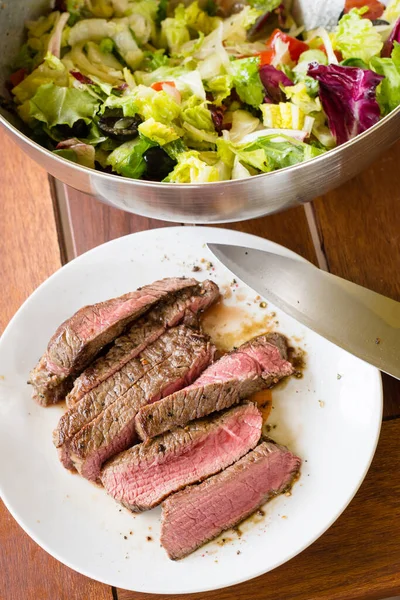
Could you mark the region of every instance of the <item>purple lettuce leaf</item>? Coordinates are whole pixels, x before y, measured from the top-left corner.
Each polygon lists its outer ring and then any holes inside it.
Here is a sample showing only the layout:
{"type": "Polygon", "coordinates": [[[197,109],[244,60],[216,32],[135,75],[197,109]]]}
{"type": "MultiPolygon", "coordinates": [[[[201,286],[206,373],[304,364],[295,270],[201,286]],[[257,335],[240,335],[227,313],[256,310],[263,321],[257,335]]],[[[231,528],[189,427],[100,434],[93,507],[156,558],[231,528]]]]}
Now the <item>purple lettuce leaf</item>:
{"type": "Polygon", "coordinates": [[[390,58],[394,45],[394,41],[400,43],[400,17],[395,23],[389,37],[385,43],[381,52],[381,56],[386,58],[390,58]]]}
{"type": "Polygon", "coordinates": [[[262,83],[266,93],[264,100],[267,103],[277,103],[285,101],[285,96],[280,86],[281,83],[284,86],[294,86],[293,82],[286,76],[284,72],[277,69],[271,65],[265,65],[260,67],[259,74],[262,83]]]}
{"type": "Polygon", "coordinates": [[[380,108],[376,98],[376,88],[383,78],[379,75],[372,71],[354,67],[335,65],[321,65],[317,63],[311,63],[308,70],[308,75],[319,81],[319,95],[324,110],[327,116],[330,129],[338,145],[342,144],[368,129],[380,120],[380,108]]]}

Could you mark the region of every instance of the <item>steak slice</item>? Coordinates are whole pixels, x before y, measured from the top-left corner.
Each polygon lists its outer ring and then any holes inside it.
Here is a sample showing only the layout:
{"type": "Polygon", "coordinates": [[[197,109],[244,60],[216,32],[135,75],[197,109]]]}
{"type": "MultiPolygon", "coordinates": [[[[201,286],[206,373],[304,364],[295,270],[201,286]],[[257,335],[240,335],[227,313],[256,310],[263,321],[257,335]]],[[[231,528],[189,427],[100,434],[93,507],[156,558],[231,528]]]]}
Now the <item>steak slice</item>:
{"type": "Polygon", "coordinates": [[[200,481],[230,465],[256,446],[261,434],[262,420],[261,414],[254,404],[246,404],[232,409],[218,416],[194,422],[185,428],[180,428],[148,442],[137,445],[116,457],[102,469],[101,480],[108,493],[129,509],[136,512],[150,509],[162,502],[168,495],[189,484],[200,481]]]}
{"type": "MultiPolygon", "coordinates": [[[[109,458],[131,446],[137,437],[135,432],[134,419],[139,409],[146,404],[157,400],[189,384],[196,379],[212,360],[214,349],[208,338],[183,325],[176,328],[179,334],[171,341],[169,353],[162,362],[150,369],[128,389],[125,393],[121,395],[95,418],[76,434],[70,443],[70,457],[78,471],[86,478],[93,481],[97,480],[102,464],[109,458]]],[[[167,336],[175,330],[171,330],[164,335],[167,336]]],[[[79,408],[84,399],[75,406],[79,408]]],[[[138,361],[143,360],[141,354],[138,361]]]]}
{"type": "Polygon", "coordinates": [[[224,471],[208,479],[199,485],[190,486],[167,499],[162,508],[161,542],[171,559],[175,560],[183,558],[207,542],[213,539],[225,530],[238,524],[250,515],[271,498],[288,490],[293,483],[299,472],[301,460],[286,448],[270,442],[262,442],[252,451],[224,471]]]}
{"type": "Polygon", "coordinates": [[[181,326],[169,330],[146,348],[136,357],[132,359],[118,371],[84,396],[77,404],[62,416],[53,434],[53,442],[59,450],[60,460],[67,469],[74,469],[69,450],[71,440],[80,430],[98,416],[110,405],[125,394],[129,389],[140,381],[146,374],[169,358],[174,352],[175,348],[186,348],[187,341],[192,339],[192,331],[181,326]]]}
{"type": "Polygon", "coordinates": [[[146,440],[178,426],[182,426],[193,420],[224,409],[234,405],[247,398],[257,391],[270,387],[284,377],[292,374],[294,370],[291,363],[287,361],[287,343],[285,337],[276,333],[260,336],[244,344],[234,351],[224,356],[218,361],[212,365],[189,387],[140,410],[136,420],[136,429],[141,439],[146,440]]]}
{"type": "Polygon", "coordinates": [[[46,351],[30,375],[30,383],[34,386],[33,397],[39,404],[46,406],[62,399],[72,386],[72,379],[82,371],[89,364],[102,348],[111,342],[122,333],[126,326],[152,307],[156,303],[167,296],[185,288],[196,285],[196,280],[181,278],[169,278],[158,281],[117,298],[81,308],[74,315],[59,326],[49,343],[46,351]]]}
{"type": "Polygon", "coordinates": [[[91,365],[75,380],[73,388],[66,398],[69,409],[87,393],[123,367],[128,362],[137,356],[141,351],[158,338],[168,329],[175,326],[181,321],[196,324],[196,315],[210,307],[219,297],[219,290],[217,285],[211,281],[207,280],[202,284],[197,283],[180,291],[158,304],[144,316],[137,320],[126,334],[117,338],[112,347],[105,356],[100,357],[91,365]]]}

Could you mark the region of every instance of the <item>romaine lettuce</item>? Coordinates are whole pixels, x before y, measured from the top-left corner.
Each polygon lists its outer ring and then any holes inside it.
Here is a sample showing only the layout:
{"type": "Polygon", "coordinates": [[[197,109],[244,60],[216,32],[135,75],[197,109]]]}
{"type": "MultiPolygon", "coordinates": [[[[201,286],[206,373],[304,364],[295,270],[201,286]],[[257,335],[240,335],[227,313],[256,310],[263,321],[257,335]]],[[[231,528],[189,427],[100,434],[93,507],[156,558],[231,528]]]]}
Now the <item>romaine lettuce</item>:
{"type": "Polygon", "coordinates": [[[186,43],[190,41],[190,34],[186,23],[185,14],[185,9],[182,4],[176,8],[174,17],[166,18],[161,24],[161,41],[164,46],[164,43],[172,54],[179,52],[180,48],[186,43]]]}
{"type": "Polygon", "coordinates": [[[309,95],[306,84],[304,82],[300,82],[293,86],[283,88],[287,99],[300,108],[304,114],[308,115],[316,112],[320,112],[322,109],[321,103],[319,97],[313,97],[309,95]]]}
{"type": "Polygon", "coordinates": [[[251,133],[259,128],[261,124],[260,120],[247,111],[241,110],[237,110],[232,113],[232,126],[229,132],[230,140],[234,143],[239,143],[243,137],[251,133]]]}
{"type": "Polygon", "coordinates": [[[200,32],[207,35],[217,27],[220,22],[220,18],[211,16],[200,8],[197,0],[194,0],[185,10],[185,18],[186,24],[196,35],[200,32]]]}
{"type": "Polygon", "coordinates": [[[340,50],[344,59],[353,58],[359,58],[367,63],[374,56],[378,56],[383,46],[382,38],[369,19],[362,18],[358,9],[352,9],[349,13],[344,15],[339,22],[335,33],[336,49],[340,50]]]}
{"type": "Polygon", "coordinates": [[[267,128],[280,129],[287,129],[302,130],[311,133],[313,123],[313,119],[305,114],[300,107],[291,102],[284,102],[277,104],[264,104],[260,106],[263,117],[263,123],[267,128]]]}
{"type": "Polygon", "coordinates": [[[102,107],[102,113],[106,109],[121,108],[125,117],[134,116],[138,114],[145,120],[152,118],[158,122],[169,125],[181,115],[181,107],[177,103],[170,95],[163,91],[157,92],[151,88],[139,84],[135,89],[124,95],[119,97],[115,96],[110,96],[106,101],[102,107]]]}
{"type": "Polygon", "coordinates": [[[48,127],[52,127],[65,124],[72,128],[75,122],[82,119],[89,125],[99,108],[100,102],[93,97],[90,93],[72,88],[60,87],[52,83],[47,83],[39,87],[36,93],[30,100],[30,117],[45,123],[48,127]]]}
{"type": "Polygon", "coordinates": [[[247,33],[250,27],[256,22],[260,15],[260,11],[255,9],[250,6],[245,6],[241,11],[236,14],[233,14],[223,21],[223,39],[226,46],[231,46],[237,43],[242,43],[247,41],[247,33]]]}
{"type": "Polygon", "coordinates": [[[232,83],[235,88],[238,95],[244,103],[257,108],[263,101],[264,95],[264,91],[259,72],[260,61],[259,57],[252,57],[232,61],[231,65],[232,83]]]}
{"type": "Polygon", "coordinates": [[[383,115],[387,114],[400,104],[400,44],[394,41],[394,47],[392,53],[391,58],[382,58],[374,57],[371,61],[371,66],[375,72],[385,77],[384,78],[377,89],[377,99],[383,115]]]}
{"type": "Polygon", "coordinates": [[[324,151],[311,145],[289,138],[282,136],[272,135],[257,139],[255,142],[242,146],[236,146],[234,150],[240,161],[253,167],[263,172],[269,172],[281,168],[283,168],[309,160],[323,153],[324,151]]]}
{"type": "Polygon", "coordinates": [[[215,129],[211,114],[206,101],[200,101],[196,96],[192,96],[182,104],[182,117],[183,121],[196,128],[206,131],[215,133],[215,129]]]}
{"type": "Polygon", "coordinates": [[[139,125],[138,129],[141,135],[155,143],[161,146],[163,146],[176,140],[179,139],[179,136],[173,128],[160,122],[156,122],[152,117],[143,122],[139,125]]]}
{"type": "Polygon", "coordinates": [[[17,102],[21,104],[33,97],[41,86],[45,84],[53,83],[59,86],[65,87],[69,85],[70,75],[62,62],[52,55],[48,54],[45,58],[44,62],[29,75],[17,86],[13,88],[12,92],[17,102]]]}
{"type": "Polygon", "coordinates": [[[220,177],[218,167],[209,165],[201,159],[197,151],[189,151],[177,155],[178,163],[173,170],[164,181],[166,182],[183,183],[202,183],[219,181],[220,177]]]}
{"type": "Polygon", "coordinates": [[[116,148],[109,156],[107,162],[113,169],[117,173],[126,177],[138,179],[142,176],[146,169],[146,163],[143,155],[148,149],[156,145],[155,143],[141,136],[133,140],[124,143],[116,148]]]}

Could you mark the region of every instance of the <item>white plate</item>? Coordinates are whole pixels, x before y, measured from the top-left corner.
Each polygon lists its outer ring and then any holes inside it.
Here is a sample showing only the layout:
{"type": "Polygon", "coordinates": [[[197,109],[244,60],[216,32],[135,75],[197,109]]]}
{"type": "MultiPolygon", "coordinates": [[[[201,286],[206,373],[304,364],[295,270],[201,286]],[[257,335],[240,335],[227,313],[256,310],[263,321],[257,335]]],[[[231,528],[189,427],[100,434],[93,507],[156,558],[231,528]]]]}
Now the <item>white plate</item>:
{"type": "MultiPolygon", "coordinates": [[[[307,353],[307,366],[303,379],[294,379],[273,394],[274,409],[269,420],[278,427],[272,432],[275,439],[286,444],[304,460],[302,474],[290,497],[282,496],[267,504],[265,517],[243,525],[244,533],[240,539],[234,533],[224,536],[230,539],[224,546],[214,542],[180,562],[170,562],[159,543],[160,509],[134,516],[122,509],[101,489],[62,468],[52,443],[52,432],[62,412],[62,407],[40,408],[31,399],[26,376],[39,358],[55,328],[81,306],[119,295],[162,277],[181,275],[192,276],[193,263],[203,265],[203,271],[194,274],[201,280],[209,276],[200,259],[213,260],[205,247],[205,241],[243,245],[294,256],[291,252],[266,240],[234,231],[202,227],[175,227],[143,232],[121,238],[94,249],[65,266],[42,285],[25,303],[10,323],[0,342],[0,474],[0,488],[4,502],[18,522],[37,543],[64,564],[96,580],[130,590],[163,594],[199,592],[228,586],[263,574],[290,559],[318,538],[337,518],[355,494],[372,460],[380,431],[382,404],[381,379],[377,370],[341,350],[277,311],[278,329],[302,345],[307,353]]],[[[228,302],[245,306],[257,320],[265,319],[267,310],[254,301],[255,293],[239,286],[228,302]]],[[[221,285],[230,284],[233,276],[221,266],[215,264],[210,276],[221,285]]],[[[243,328],[243,320],[234,309],[230,329],[243,328]]]]}

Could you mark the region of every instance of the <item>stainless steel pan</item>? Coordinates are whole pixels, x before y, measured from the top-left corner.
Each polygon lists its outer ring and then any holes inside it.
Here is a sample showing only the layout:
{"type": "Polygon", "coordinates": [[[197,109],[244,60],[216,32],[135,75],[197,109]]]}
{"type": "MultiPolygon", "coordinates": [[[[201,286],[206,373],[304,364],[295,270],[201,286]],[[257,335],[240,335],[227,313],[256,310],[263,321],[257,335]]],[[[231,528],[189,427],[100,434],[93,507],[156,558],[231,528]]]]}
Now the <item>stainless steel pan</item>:
{"type": "MultiPolygon", "coordinates": [[[[309,201],[346,181],[364,169],[400,137],[400,107],[362,135],[314,160],[278,171],[242,180],[194,185],[153,183],[128,179],[91,170],[60,158],[40,146],[25,135],[21,124],[10,114],[0,108],[0,123],[20,147],[33,159],[59,180],[106,203],[124,210],[146,216],[170,221],[193,223],[221,223],[258,217],[309,201]]],[[[24,20],[36,18],[50,6],[49,0],[10,0],[0,4],[0,94],[10,72],[9,68],[23,40],[24,20]]],[[[295,4],[295,12],[309,28],[321,23],[329,25],[336,21],[345,0],[298,0],[295,4]]]]}

